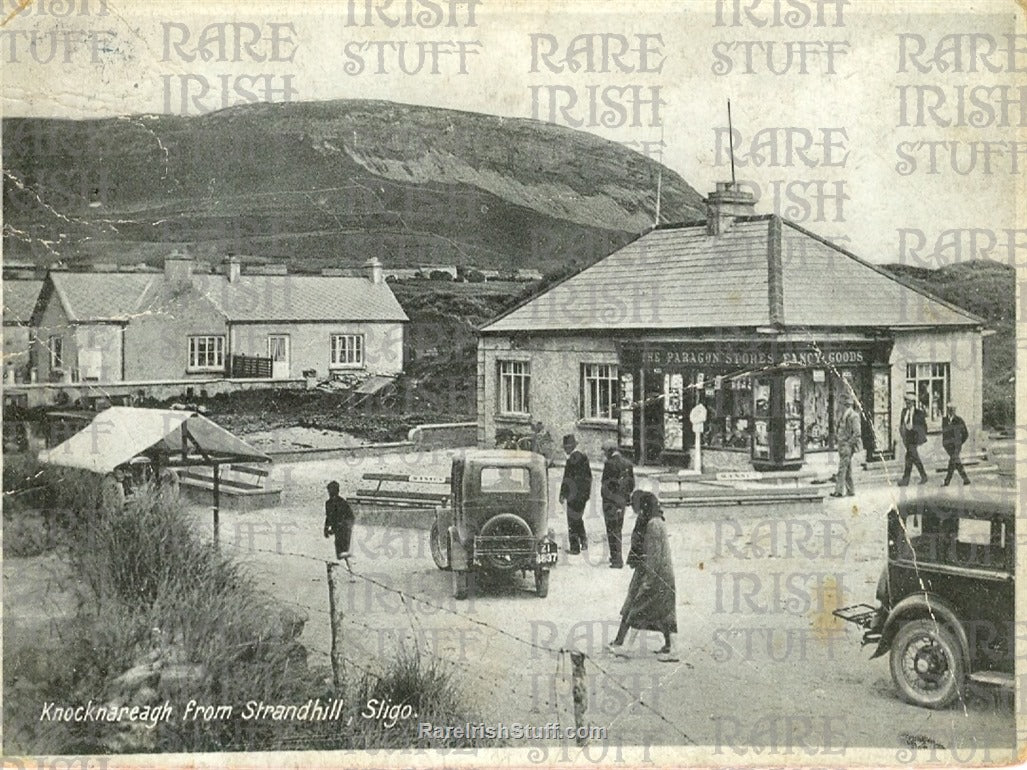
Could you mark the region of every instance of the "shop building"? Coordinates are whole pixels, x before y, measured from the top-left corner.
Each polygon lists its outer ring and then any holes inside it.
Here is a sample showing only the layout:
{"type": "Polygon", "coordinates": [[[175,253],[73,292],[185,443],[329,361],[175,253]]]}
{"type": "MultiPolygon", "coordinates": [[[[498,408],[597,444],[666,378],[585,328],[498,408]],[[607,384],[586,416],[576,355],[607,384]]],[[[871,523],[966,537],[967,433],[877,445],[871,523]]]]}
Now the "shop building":
{"type": "Polygon", "coordinates": [[[555,438],[574,431],[590,456],[598,459],[602,443],[615,439],[638,464],[689,467],[696,434],[690,416],[698,403],[707,411],[700,435],[704,466],[718,468],[797,468],[818,458],[830,463],[842,389],[851,389],[863,416],[863,438],[868,457],[892,457],[900,445],[898,422],[906,392],[913,391],[927,414],[929,441],[921,453],[941,455],[941,419],[947,402],[954,403],[973,433],[966,451],[975,449],[982,412],[982,319],[931,296],[786,219],[756,213],[752,196],[727,183],[709,196],[707,221],[657,228],[496,319],[481,329],[478,351],[479,444],[493,447],[498,435],[528,433],[537,421],[555,438]]]}

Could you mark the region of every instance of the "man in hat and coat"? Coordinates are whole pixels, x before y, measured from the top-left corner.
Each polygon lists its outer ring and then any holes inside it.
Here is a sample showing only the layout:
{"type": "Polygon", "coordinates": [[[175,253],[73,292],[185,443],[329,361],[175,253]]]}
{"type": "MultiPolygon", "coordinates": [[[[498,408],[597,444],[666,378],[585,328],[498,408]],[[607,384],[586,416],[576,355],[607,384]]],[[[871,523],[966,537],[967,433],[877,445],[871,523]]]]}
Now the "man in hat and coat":
{"type": "Polygon", "coordinates": [[[839,397],[839,402],[843,410],[840,417],[836,434],[839,459],[835,491],[831,493],[831,497],[854,496],[855,492],[851,466],[853,455],[862,448],[861,419],[859,414],[854,407],[852,394],[846,390],[839,397]]]}
{"type": "Polygon", "coordinates": [[[607,442],[603,447],[606,457],[601,480],[601,492],[602,506],[607,535],[611,568],[619,569],[623,567],[622,550],[622,531],[625,509],[630,501],[631,494],[634,490],[635,483],[632,463],[621,453],[618,445],[614,442],[607,442]]]}
{"type": "Polygon", "coordinates": [[[942,422],[943,447],[949,457],[946,476],[943,482],[943,486],[949,485],[953,475],[957,470],[965,486],[971,483],[961,460],[961,448],[968,438],[969,433],[964,420],[956,414],[956,407],[950,402],[947,406],[947,413],[942,422]]]}
{"type": "Polygon", "coordinates": [[[927,442],[927,428],[925,411],[918,405],[915,391],[908,391],[905,396],[905,406],[901,413],[899,422],[900,434],[905,450],[905,459],[903,476],[898,485],[905,486],[909,484],[912,468],[915,466],[920,476],[920,484],[926,483],[928,478],[918,451],[919,446],[927,442]]]}
{"type": "Polygon", "coordinates": [[[572,434],[568,434],[563,437],[563,447],[567,457],[564,473],[559,494],[559,502],[566,505],[569,539],[569,554],[578,554],[583,550],[587,550],[587,537],[583,522],[584,510],[590,497],[592,478],[590,465],[587,456],[576,448],[576,437],[572,434]]]}

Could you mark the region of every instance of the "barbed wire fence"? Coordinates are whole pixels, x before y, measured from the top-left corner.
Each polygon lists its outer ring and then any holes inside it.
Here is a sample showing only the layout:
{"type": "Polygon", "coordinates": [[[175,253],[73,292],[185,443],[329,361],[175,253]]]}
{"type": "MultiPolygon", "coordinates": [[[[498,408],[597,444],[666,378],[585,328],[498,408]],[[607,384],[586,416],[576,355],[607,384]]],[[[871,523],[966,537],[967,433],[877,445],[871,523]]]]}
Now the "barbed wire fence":
{"type": "MultiPolygon", "coordinates": [[[[420,606],[455,617],[470,627],[477,627],[538,653],[549,656],[554,664],[553,687],[546,693],[536,683],[529,694],[509,681],[501,683],[504,691],[531,702],[535,708],[541,707],[560,724],[562,715],[572,716],[578,745],[588,744],[589,675],[599,676],[630,698],[614,722],[637,704],[663,724],[686,744],[696,745],[696,741],[676,723],[646,699],[645,695],[628,687],[590,652],[564,646],[554,647],[526,638],[459,609],[448,607],[430,598],[390,585],[377,576],[354,570],[348,561],[326,559],[301,552],[256,547],[250,543],[244,551],[282,558],[300,559],[324,567],[328,585],[327,606],[320,607],[294,599],[277,599],[326,621],[331,635],[331,649],[327,650],[305,643],[306,647],[316,654],[327,659],[331,667],[333,684],[338,691],[344,688],[349,667],[371,678],[381,677],[384,672],[344,654],[347,631],[360,635],[381,634],[381,627],[363,622],[359,617],[345,611],[343,599],[346,583],[359,583],[397,596],[408,622],[415,649],[420,653],[422,640],[427,644],[427,637],[414,606],[420,606]],[[562,706],[560,701],[561,694],[570,702],[562,706]],[[558,681],[564,684],[562,694],[557,687],[558,681]]],[[[498,682],[461,661],[447,656],[437,645],[428,651],[432,658],[463,678],[469,678],[494,691],[498,682]]]]}

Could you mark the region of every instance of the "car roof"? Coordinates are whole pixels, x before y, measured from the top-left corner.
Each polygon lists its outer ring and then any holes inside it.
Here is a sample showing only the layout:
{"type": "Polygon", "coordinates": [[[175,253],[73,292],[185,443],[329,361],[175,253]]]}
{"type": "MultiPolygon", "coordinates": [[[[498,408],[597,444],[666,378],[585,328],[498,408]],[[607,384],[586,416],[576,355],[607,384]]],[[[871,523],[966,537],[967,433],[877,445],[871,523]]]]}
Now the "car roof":
{"type": "Polygon", "coordinates": [[[545,458],[541,455],[527,451],[519,450],[487,449],[489,450],[469,450],[463,453],[462,458],[466,464],[485,465],[516,466],[521,467],[545,462],[545,458]]]}
{"type": "Polygon", "coordinates": [[[897,507],[904,513],[915,513],[930,511],[943,516],[958,515],[976,518],[990,518],[996,516],[1015,517],[1016,490],[984,487],[975,487],[971,490],[957,487],[950,490],[932,492],[918,497],[901,501],[897,507]]]}

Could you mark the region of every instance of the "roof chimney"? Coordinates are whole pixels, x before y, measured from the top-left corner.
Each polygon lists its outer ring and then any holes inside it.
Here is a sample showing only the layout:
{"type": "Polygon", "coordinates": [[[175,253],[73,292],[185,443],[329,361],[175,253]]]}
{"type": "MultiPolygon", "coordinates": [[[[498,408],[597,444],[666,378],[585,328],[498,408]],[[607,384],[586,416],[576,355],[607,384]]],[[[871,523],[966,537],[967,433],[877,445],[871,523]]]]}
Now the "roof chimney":
{"type": "Polygon", "coordinates": [[[367,272],[366,276],[373,284],[380,284],[384,282],[384,272],[382,264],[377,258],[373,256],[364,263],[364,267],[367,272]]]}
{"type": "Polygon", "coordinates": [[[730,229],[731,225],[736,217],[755,215],[755,196],[750,192],[742,190],[739,184],[734,182],[717,182],[715,191],[708,194],[707,205],[708,210],[707,231],[709,235],[719,235],[730,229]]]}
{"type": "Polygon", "coordinates": [[[241,258],[234,256],[229,256],[222,262],[224,273],[229,283],[234,283],[238,281],[241,273],[241,258]]]}
{"type": "Polygon", "coordinates": [[[193,263],[192,256],[187,253],[176,250],[164,258],[164,274],[167,281],[173,283],[190,283],[193,270],[193,263]]]}

